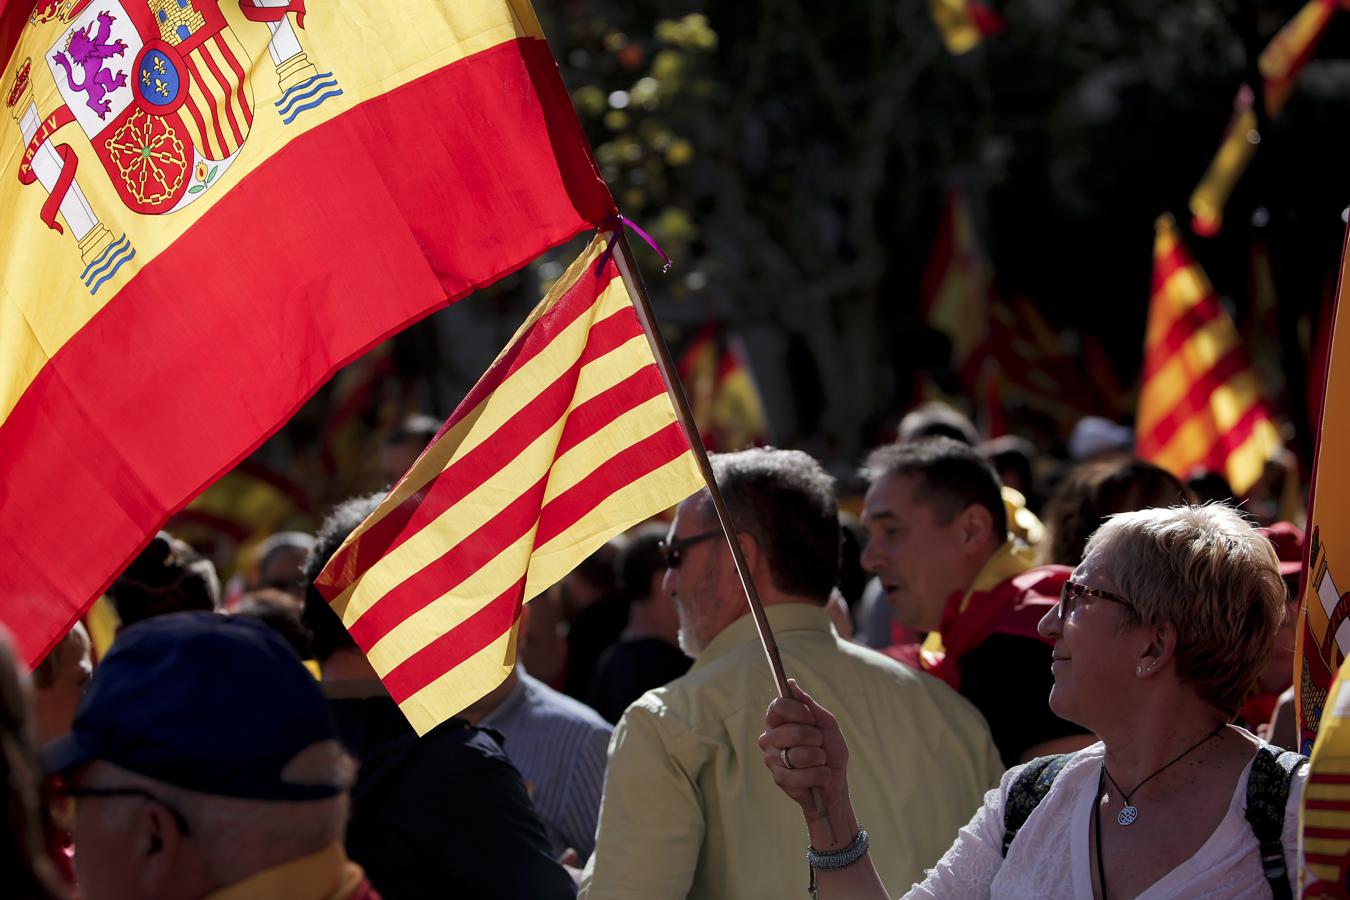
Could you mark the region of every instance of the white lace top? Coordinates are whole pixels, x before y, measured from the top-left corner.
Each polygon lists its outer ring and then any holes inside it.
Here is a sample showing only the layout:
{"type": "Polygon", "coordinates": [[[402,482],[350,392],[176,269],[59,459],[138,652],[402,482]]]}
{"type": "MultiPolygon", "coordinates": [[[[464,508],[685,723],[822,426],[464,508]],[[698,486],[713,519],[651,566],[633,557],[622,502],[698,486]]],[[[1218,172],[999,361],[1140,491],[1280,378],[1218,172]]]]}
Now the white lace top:
{"type": "MultiPolygon", "coordinates": [[[[1017,766],[1005,773],[998,788],[987,792],[984,804],[926,878],[904,895],[905,900],[932,898],[1036,898],[1040,900],[1068,900],[1093,897],[1090,863],[1090,822],[1104,751],[1100,742],[1078,753],[1063,769],[1049,791],[1019,831],[1006,859],[1000,854],[1004,830],[1004,805],[1009,787],[1023,767],[1017,766]]],[[[1267,900],[1271,895],[1259,858],[1257,841],[1245,816],[1250,761],[1238,781],[1227,814],[1197,853],[1153,884],[1138,900],[1224,897],[1233,900],[1267,900]]],[[[1284,823],[1285,858],[1292,878],[1297,878],[1298,806],[1308,767],[1302,766],[1292,782],[1284,823]]]]}

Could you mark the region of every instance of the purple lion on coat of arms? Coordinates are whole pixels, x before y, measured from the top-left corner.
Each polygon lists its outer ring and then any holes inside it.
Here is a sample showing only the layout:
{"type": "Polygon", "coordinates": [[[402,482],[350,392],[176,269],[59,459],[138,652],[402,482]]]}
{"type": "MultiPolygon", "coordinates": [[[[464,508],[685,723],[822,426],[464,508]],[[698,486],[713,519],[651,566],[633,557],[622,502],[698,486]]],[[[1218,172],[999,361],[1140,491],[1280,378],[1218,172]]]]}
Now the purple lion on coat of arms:
{"type": "Polygon", "coordinates": [[[97,15],[98,35],[90,35],[92,25],[74,30],[64,53],[59,51],[53,55],[53,62],[65,71],[68,88],[73,91],[87,93],[86,105],[103,119],[110,110],[112,105],[105,96],[126,84],[126,72],[114,72],[103,64],[106,59],[126,53],[126,43],[121,40],[109,41],[113,19],[108,12],[97,15]],[[84,79],[77,83],[72,71],[72,60],[83,68],[84,79]]]}

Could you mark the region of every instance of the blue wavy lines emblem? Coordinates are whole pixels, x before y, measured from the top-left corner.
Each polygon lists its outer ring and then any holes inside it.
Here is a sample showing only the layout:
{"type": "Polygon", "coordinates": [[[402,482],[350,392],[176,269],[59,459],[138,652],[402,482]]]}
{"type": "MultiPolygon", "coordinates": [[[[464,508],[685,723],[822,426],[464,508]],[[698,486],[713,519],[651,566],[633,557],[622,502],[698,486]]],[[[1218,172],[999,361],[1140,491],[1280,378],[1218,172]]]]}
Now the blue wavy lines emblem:
{"type": "Polygon", "coordinates": [[[90,290],[91,295],[96,295],[98,288],[113,277],[124,264],[134,258],[136,252],[124,233],[119,239],[111,244],[94,260],[87,265],[80,278],[90,290]]]}
{"type": "Polygon", "coordinates": [[[286,90],[275,104],[284,124],[289,125],[303,112],[317,107],[333,97],[341,96],[343,92],[331,72],[316,75],[286,90]]]}

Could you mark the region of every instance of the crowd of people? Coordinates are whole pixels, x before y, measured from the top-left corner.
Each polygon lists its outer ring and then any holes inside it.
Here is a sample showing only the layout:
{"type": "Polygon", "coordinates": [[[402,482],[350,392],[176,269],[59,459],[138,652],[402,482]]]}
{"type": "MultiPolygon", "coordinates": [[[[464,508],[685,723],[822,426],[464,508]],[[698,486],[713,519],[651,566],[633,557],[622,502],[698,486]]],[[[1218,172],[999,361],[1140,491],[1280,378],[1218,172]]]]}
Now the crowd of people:
{"type": "Polygon", "coordinates": [[[332,509],[316,535],[284,531],[256,544],[245,566],[247,590],[226,597],[214,565],[172,534],[158,533],[107,592],[121,626],[107,648],[78,623],[28,675],[0,639],[0,757],[7,789],[6,894],[22,898],[282,898],[348,900],[449,897],[634,899],[824,897],[1289,897],[1305,759],[1294,752],[1288,710],[1302,533],[1286,497],[1234,497],[1214,472],[1183,479],[1131,455],[1128,432],[1100,419],[1081,422],[1061,460],[1016,437],[981,443],[969,421],[949,406],[929,405],[909,413],[892,441],[859,460],[857,479],[838,481],[806,452],[763,448],[713,455],[715,477],[793,688],[780,699],[708,491],[680,503],[671,522],[649,522],[613,540],[525,609],[516,668],[499,687],[429,733],[417,735],[312,580],[383,495],[357,496],[332,509]]]}

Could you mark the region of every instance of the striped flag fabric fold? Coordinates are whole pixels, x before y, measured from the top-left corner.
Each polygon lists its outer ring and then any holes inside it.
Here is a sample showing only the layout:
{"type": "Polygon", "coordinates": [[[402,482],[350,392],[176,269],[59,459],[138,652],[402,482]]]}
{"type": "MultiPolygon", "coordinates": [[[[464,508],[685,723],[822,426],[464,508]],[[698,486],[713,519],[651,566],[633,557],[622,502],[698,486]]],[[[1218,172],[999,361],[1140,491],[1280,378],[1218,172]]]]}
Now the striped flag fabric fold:
{"type": "Polygon", "coordinates": [[[1281,439],[1234,322],[1221,305],[1207,277],[1182,244],[1171,216],[1162,216],[1156,223],[1153,284],[1146,335],[1145,357],[1136,425],[1138,454],[1184,478],[1197,467],[1222,473],[1236,492],[1243,493],[1258,479],[1266,463],[1281,445],[1281,439]]]}
{"type": "Polygon", "coordinates": [[[563,576],[615,534],[671,507],[704,485],[636,311],[602,237],[598,236],[558,281],[412,467],[369,518],[345,542],[316,581],[415,728],[422,734],[469,705],[501,682],[513,667],[522,606],[563,576]]]}

